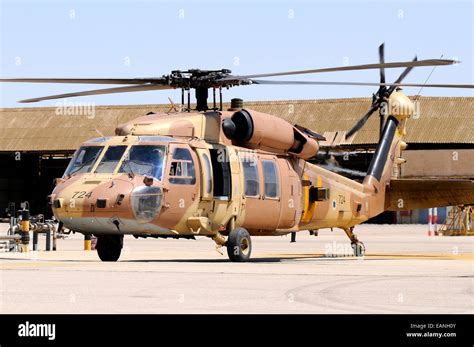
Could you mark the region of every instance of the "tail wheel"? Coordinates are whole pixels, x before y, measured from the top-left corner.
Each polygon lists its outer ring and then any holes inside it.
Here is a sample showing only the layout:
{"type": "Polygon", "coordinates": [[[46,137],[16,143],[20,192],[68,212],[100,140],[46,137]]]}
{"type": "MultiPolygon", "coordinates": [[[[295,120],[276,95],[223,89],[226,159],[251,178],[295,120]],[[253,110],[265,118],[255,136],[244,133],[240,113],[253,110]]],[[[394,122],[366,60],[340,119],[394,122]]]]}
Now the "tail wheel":
{"type": "Polygon", "coordinates": [[[234,262],[247,262],[250,258],[252,248],[251,239],[250,235],[246,229],[238,227],[231,231],[228,237],[226,246],[229,259],[234,262]]]}
{"type": "Polygon", "coordinates": [[[354,255],[357,257],[362,257],[365,255],[365,251],[366,251],[365,247],[363,243],[359,241],[356,242],[351,244],[351,245],[353,249],[354,255]]]}
{"type": "Polygon", "coordinates": [[[123,235],[104,235],[99,237],[98,235],[96,248],[98,253],[99,258],[103,261],[113,262],[118,260],[120,256],[123,243],[123,235]]]}

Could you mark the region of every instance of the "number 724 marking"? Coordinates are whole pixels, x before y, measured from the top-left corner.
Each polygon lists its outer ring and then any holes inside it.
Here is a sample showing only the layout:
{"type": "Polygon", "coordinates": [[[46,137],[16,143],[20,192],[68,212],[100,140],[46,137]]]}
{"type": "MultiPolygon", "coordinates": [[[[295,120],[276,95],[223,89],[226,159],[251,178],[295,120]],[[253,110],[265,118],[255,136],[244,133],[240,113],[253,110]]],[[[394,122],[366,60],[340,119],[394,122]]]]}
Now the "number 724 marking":
{"type": "Polygon", "coordinates": [[[76,198],[80,199],[85,198],[90,198],[92,196],[92,192],[87,193],[86,191],[75,191],[72,197],[70,198],[76,198]]]}

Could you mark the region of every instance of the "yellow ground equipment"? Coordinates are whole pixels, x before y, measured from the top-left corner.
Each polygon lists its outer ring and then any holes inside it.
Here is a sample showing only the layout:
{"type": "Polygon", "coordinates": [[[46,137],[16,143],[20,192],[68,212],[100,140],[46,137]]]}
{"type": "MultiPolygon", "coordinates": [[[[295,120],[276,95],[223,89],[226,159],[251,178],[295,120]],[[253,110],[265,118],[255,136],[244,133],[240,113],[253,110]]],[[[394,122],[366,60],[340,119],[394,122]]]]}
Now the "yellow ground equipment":
{"type": "Polygon", "coordinates": [[[454,206],[449,212],[446,218],[439,231],[441,235],[448,236],[470,236],[474,235],[474,206],[470,205],[466,205],[464,206],[454,206]]]}

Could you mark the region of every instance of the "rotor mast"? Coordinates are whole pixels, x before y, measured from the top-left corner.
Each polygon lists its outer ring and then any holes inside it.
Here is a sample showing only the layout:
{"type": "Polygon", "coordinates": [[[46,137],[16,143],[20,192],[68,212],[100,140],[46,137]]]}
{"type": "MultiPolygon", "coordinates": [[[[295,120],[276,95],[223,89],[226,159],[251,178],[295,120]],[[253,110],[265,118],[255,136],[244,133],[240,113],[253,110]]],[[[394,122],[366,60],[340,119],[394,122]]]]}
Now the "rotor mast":
{"type": "Polygon", "coordinates": [[[196,105],[196,110],[199,111],[206,111],[209,109],[207,101],[208,101],[208,88],[206,87],[199,87],[195,89],[196,105]]]}
{"type": "Polygon", "coordinates": [[[190,88],[195,90],[196,106],[196,110],[200,112],[204,112],[210,109],[215,111],[222,110],[222,85],[230,87],[236,84],[249,84],[240,82],[228,81],[221,83],[215,82],[226,77],[230,76],[231,71],[227,69],[215,70],[209,70],[191,69],[186,71],[181,71],[179,70],[173,71],[170,75],[162,77],[167,79],[168,84],[172,86],[179,86],[182,90],[182,95],[181,99],[183,107],[185,102],[185,92],[187,92],[187,104],[186,111],[191,112],[190,88]],[[208,104],[209,94],[209,88],[212,88],[213,106],[211,109],[208,104]],[[219,89],[219,108],[217,105],[216,89],[219,89]]]}

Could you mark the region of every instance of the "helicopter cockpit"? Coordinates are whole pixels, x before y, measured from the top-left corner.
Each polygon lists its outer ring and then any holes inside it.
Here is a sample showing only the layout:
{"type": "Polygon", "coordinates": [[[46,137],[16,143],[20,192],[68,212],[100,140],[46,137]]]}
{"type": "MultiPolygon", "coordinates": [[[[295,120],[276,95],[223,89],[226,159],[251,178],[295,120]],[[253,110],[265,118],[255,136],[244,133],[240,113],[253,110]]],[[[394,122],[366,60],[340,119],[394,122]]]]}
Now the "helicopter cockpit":
{"type": "MultiPolygon", "coordinates": [[[[143,139],[139,137],[137,142],[129,144],[126,143],[120,144],[115,143],[107,144],[108,138],[93,139],[88,141],[78,149],[64,173],[63,178],[67,178],[74,175],[82,173],[99,174],[118,174],[125,173],[132,177],[136,175],[152,177],[158,181],[162,180],[165,161],[166,146],[162,144],[153,144],[150,136],[143,139]]],[[[161,137],[155,140],[162,139],[161,137]]]]}
{"type": "MultiPolygon", "coordinates": [[[[77,231],[85,230],[92,222],[96,231],[105,233],[119,230],[126,233],[137,229],[149,228],[138,224],[150,223],[158,214],[162,207],[164,174],[167,163],[166,156],[170,142],[176,142],[173,138],[161,136],[114,136],[92,139],[84,142],[74,155],[63,176],[57,183],[56,187],[51,196],[53,211],[59,216],[66,214],[70,217],[64,220],[64,226],[77,231]],[[121,212],[120,221],[115,217],[121,212]]],[[[167,180],[180,179],[185,179],[186,174],[177,172],[167,180]]],[[[181,161],[177,161],[182,171],[185,166],[181,161]]]]}

